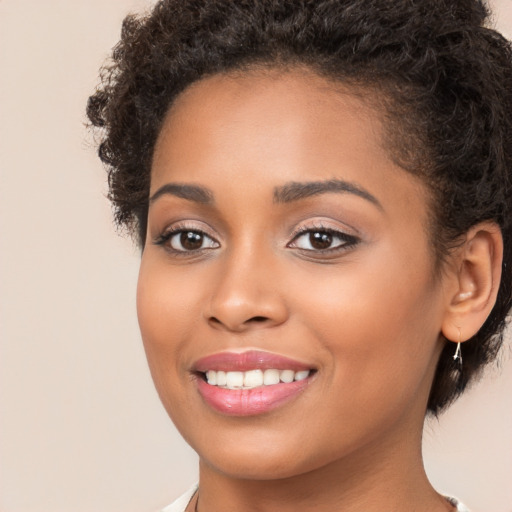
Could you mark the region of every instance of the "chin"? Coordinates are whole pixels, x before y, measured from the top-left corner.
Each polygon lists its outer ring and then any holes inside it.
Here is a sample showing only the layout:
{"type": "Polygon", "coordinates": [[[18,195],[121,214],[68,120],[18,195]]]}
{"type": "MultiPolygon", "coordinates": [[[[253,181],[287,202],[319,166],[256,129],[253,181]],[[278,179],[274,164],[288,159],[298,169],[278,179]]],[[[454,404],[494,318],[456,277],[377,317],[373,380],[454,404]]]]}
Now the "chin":
{"type": "Polygon", "coordinates": [[[339,454],[330,449],[327,451],[317,446],[308,446],[303,437],[290,435],[290,429],[285,433],[279,432],[277,436],[275,430],[246,432],[243,428],[238,431],[235,427],[230,434],[234,439],[226,439],[227,435],[212,435],[195,442],[196,440],[188,438],[189,443],[199,456],[201,463],[218,473],[230,478],[245,480],[280,480],[295,477],[318,469],[331,463],[339,454]]]}
{"type": "Polygon", "coordinates": [[[243,480],[280,480],[290,478],[311,471],[315,469],[314,465],[309,466],[289,453],[249,455],[245,453],[215,454],[200,455],[201,462],[207,465],[218,473],[225,475],[226,477],[243,480]]]}

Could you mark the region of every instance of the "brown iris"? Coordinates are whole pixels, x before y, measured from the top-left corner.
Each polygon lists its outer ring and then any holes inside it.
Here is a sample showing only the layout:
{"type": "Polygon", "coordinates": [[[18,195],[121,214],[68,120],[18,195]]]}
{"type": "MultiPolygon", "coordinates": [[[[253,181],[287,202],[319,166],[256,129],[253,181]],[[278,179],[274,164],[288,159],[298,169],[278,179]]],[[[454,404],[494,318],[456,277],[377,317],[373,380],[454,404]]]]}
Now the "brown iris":
{"type": "Polygon", "coordinates": [[[310,243],[313,248],[321,250],[323,249],[327,249],[331,246],[333,238],[332,234],[325,232],[314,232],[309,235],[310,243]]]}
{"type": "Polygon", "coordinates": [[[196,250],[201,248],[203,243],[203,235],[199,233],[190,231],[186,231],[181,233],[180,238],[180,242],[183,248],[187,250],[196,250]]]}

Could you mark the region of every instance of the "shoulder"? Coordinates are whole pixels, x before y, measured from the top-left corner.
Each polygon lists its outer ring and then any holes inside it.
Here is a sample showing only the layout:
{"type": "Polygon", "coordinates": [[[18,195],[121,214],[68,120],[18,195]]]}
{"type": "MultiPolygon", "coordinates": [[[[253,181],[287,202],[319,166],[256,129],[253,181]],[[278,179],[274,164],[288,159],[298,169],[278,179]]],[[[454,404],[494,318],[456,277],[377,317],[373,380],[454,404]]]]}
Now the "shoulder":
{"type": "Polygon", "coordinates": [[[187,506],[197,490],[197,483],[172,503],[160,511],[163,512],[185,512],[187,506]]]}

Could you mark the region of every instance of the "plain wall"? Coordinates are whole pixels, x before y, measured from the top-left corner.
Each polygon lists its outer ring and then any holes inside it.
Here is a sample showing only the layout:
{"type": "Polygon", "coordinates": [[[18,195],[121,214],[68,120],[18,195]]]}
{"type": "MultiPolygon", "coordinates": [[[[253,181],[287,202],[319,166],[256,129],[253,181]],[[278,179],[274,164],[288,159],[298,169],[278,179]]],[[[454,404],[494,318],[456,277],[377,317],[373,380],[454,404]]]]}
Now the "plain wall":
{"type": "MultiPolygon", "coordinates": [[[[86,133],[84,109],[88,95],[94,90],[99,66],[117,40],[123,15],[150,5],[142,0],[0,0],[0,461],[0,512],[136,512],[157,510],[186,489],[197,478],[195,454],[181,440],[161,406],[152,385],[139,336],[135,310],[135,288],[139,256],[130,241],[114,234],[106,192],[105,174],[86,133]]],[[[462,497],[475,512],[512,512],[512,364],[509,346],[503,351],[501,371],[493,371],[438,421],[427,424],[425,440],[427,469],[438,488],[462,497]]],[[[512,36],[512,0],[496,1],[497,24],[512,36]]]]}

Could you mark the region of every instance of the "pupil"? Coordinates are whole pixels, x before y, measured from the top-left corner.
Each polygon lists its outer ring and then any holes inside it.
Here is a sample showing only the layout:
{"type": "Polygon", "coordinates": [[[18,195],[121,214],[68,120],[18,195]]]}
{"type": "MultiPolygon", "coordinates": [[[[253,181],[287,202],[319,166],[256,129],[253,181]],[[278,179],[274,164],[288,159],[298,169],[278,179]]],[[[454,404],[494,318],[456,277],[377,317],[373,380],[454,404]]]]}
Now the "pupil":
{"type": "Polygon", "coordinates": [[[326,249],[330,247],[332,243],[332,236],[330,233],[322,232],[315,232],[310,234],[310,240],[311,246],[317,249],[326,249]]]}
{"type": "Polygon", "coordinates": [[[203,236],[201,234],[193,232],[183,232],[180,236],[180,240],[182,247],[188,250],[193,250],[201,248],[203,240],[203,236]]]}

